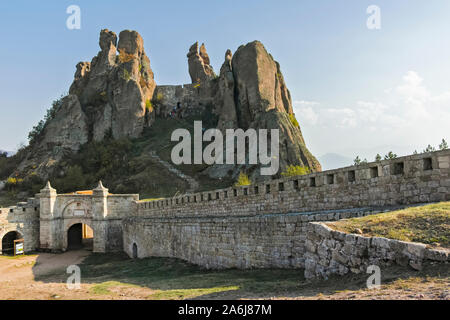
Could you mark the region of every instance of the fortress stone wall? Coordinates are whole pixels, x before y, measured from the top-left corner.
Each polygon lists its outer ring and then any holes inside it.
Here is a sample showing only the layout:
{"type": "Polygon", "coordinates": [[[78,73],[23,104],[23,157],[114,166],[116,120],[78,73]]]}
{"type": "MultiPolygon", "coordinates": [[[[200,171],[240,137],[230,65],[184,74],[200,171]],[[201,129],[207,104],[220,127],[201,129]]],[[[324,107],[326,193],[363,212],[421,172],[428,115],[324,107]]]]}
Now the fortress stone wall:
{"type": "Polygon", "coordinates": [[[15,206],[7,208],[0,208],[0,254],[2,251],[2,241],[1,241],[6,234],[12,231],[18,232],[19,236],[25,238],[24,249],[27,252],[34,251],[39,245],[39,200],[30,197],[27,202],[19,203],[15,206]]]}
{"type": "MultiPolygon", "coordinates": [[[[326,275],[351,269],[350,265],[337,266],[333,259],[322,262],[318,247],[328,246],[323,251],[331,257],[337,240],[330,245],[328,237],[311,227],[311,222],[324,222],[382,212],[409,205],[450,200],[450,150],[415,155],[295,177],[285,178],[249,186],[237,187],[184,195],[152,201],[139,201],[139,194],[113,195],[101,184],[91,192],[60,194],[48,184],[36,197],[14,207],[0,210],[0,237],[11,231],[16,231],[25,239],[25,251],[43,250],[62,251],[67,249],[69,228],[76,223],[83,223],[90,226],[94,233],[93,252],[125,251],[130,257],[176,257],[209,268],[264,268],[268,267],[291,268],[305,268],[310,276],[326,275]]],[[[422,261],[416,256],[411,256],[414,264],[422,261]]],[[[364,264],[355,267],[360,269],[364,264]]]]}
{"type": "Polygon", "coordinates": [[[217,86],[217,81],[212,80],[199,84],[169,85],[158,85],[155,89],[153,101],[156,113],[159,116],[166,117],[169,112],[179,103],[182,110],[181,113],[184,117],[190,115],[197,115],[203,111],[205,107],[212,104],[214,100],[214,91],[217,86]]]}
{"type": "Polygon", "coordinates": [[[426,244],[408,242],[378,237],[366,237],[359,235],[349,234],[331,229],[326,224],[314,222],[309,224],[307,228],[307,234],[305,260],[305,278],[327,278],[331,275],[336,274],[343,275],[349,273],[365,273],[368,266],[373,265],[381,267],[394,264],[405,266],[408,265],[415,269],[420,270],[424,262],[428,261],[439,262],[445,262],[449,261],[449,254],[448,250],[442,250],[427,248],[426,244]]]}
{"type": "Polygon", "coordinates": [[[274,180],[263,184],[205,192],[148,202],[138,202],[135,216],[125,219],[123,223],[124,237],[124,249],[131,257],[135,246],[138,257],[156,256],[175,257],[208,267],[305,267],[305,243],[308,222],[336,220],[380,211],[387,207],[450,200],[450,150],[433,153],[415,155],[328,171],[298,177],[274,180]]]}

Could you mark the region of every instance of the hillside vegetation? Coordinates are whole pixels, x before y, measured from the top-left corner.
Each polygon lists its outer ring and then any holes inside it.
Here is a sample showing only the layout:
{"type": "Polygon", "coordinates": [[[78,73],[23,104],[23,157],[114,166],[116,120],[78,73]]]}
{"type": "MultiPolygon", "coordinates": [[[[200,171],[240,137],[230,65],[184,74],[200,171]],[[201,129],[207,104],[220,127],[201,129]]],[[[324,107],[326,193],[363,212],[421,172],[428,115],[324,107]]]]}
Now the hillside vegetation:
{"type": "MultiPolygon", "coordinates": [[[[111,193],[139,193],[142,198],[152,198],[167,197],[187,192],[189,188],[188,181],[174,170],[169,170],[160,163],[165,162],[182,174],[190,177],[197,182],[195,191],[203,191],[232,185],[233,181],[225,179],[219,181],[211,179],[201,172],[209,166],[205,165],[174,165],[171,161],[171,151],[176,142],[171,142],[171,133],[178,128],[188,129],[193,136],[193,120],[203,120],[204,125],[208,123],[209,113],[194,118],[182,119],[158,119],[152,127],[146,129],[141,137],[136,139],[123,138],[119,139],[112,139],[109,135],[101,142],[91,141],[82,146],[78,153],[66,155],[62,160],[58,162],[57,167],[50,179],[52,185],[60,193],[92,189],[101,179],[111,193]]],[[[22,179],[18,179],[12,183],[7,183],[6,190],[0,193],[0,205],[11,205],[18,201],[35,194],[44,186],[45,182],[35,174],[22,179]]],[[[5,180],[13,173],[20,161],[21,151],[15,157],[0,158],[0,180],[5,180]]]]}
{"type": "Polygon", "coordinates": [[[362,217],[358,218],[346,219],[335,222],[326,223],[332,228],[336,230],[351,233],[358,233],[362,232],[364,236],[372,236],[383,237],[405,241],[415,242],[419,242],[435,246],[450,248],[450,201],[440,203],[408,208],[401,210],[362,217]]]}

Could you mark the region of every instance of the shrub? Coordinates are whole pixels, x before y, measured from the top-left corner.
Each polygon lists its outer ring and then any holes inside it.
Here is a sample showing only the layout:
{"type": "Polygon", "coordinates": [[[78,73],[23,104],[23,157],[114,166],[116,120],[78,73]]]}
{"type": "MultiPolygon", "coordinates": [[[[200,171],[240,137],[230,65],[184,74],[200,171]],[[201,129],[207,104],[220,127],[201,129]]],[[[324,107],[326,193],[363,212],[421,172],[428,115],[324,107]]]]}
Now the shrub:
{"type": "Polygon", "coordinates": [[[5,185],[6,189],[10,191],[17,190],[15,189],[19,188],[23,181],[23,179],[11,177],[9,177],[6,182],[5,185]]]}
{"type": "Polygon", "coordinates": [[[246,186],[251,185],[251,182],[249,178],[245,173],[241,172],[236,183],[235,182],[235,186],[246,186]]]}
{"type": "Polygon", "coordinates": [[[382,158],[380,154],[377,154],[375,158],[376,163],[377,162],[379,162],[383,159],[382,158]]]}
{"type": "Polygon", "coordinates": [[[148,111],[149,112],[153,112],[153,107],[152,103],[149,99],[147,100],[146,101],[146,108],[148,111]]]}
{"type": "Polygon", "coordinates": [[[129,72],[124,67],[123,72],[122,78],[126,80],[127,81],[129,81],[131,78],[131,76],[129,72]]]}
{"type": "Polygon", "coordinates": [[[436,149],[429,144],[426,149],[424,149],[423,153],[427,153],[436,151],[436,149]]]}
{"type": "Polygon", "coordinates": [[[43,120],[39,121],[39,123],[35,126],[33,128],[29,133],[28,136],[29,144],[32,144],[42,133],[45,127],[50,120],[54,119],[60,107],[61,107],[64,96],[63,95],[58,99],[57,99],[52,102],[52,106],[48,109],[47,110],[46,115],[45,115],[43,120]]]}
{"type": "Polygon", "coordinates": [[[294,114],[289,114],[289,118],[291,122],[294,126],[294,127],[298,127],[298,128],[300,127],[298,122],[294,114]]]}
{"type": "Polygon", "coordinates": [[[439,149],[442,150],[448,149],[448,144],[445,139],[442,139],[442,143],[439,145],[439,149]]]}
{"type": "Polygon", "coordinates": [[[287,169],[280,174],[285,177],[289,177],[305,175],[311,173],[310,169],[309,168],[305,166],[300,166],[290,165],[286,168],[287,169]]]}
{"type": "Polygon", "coordinates": [[[367,159],[361,160],[358,155],[354,160],[354,165],[358,166],[364,164],[366,164],[368,162],[367,159]]]}
{"type": "Polygon", "coordinates": [[[389,153],[385,155],[384,159],[387,160],[396,159],[397,157],[398,156],[391,151],[389,151],[389,153]]]}

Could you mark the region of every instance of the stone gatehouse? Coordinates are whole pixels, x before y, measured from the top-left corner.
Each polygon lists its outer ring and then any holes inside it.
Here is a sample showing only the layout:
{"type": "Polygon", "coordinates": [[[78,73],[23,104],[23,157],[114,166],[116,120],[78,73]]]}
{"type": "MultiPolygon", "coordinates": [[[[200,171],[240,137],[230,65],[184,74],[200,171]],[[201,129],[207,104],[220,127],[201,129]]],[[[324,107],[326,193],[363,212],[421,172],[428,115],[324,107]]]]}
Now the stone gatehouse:
{"type": "Polygon", "coordinates": [[[307,241],[311,223],[366,215],[404,206],[441,201],[450,201],[450,150],[402,157],[301,176],[273,180],[249,186],[237,187],[184,195],[151,201],[142,201],[137,194],[120,195],[110,194],[101,182],[94,190],[59,195],[49,182],[36,197],[12,207],[0,209],[0,237],[3,244],[14,238],[25,238],[25,252],[38,250],[65,251],[70,247],[70,231],[73,226],[88,226],[93,235],[93,252],[105,252],[124,251],[131,257],[141,258],[150,256],[175,257],[210,268],[264,268],[268,267],[303,268],[311,261],[311,241],[307,241]]]}

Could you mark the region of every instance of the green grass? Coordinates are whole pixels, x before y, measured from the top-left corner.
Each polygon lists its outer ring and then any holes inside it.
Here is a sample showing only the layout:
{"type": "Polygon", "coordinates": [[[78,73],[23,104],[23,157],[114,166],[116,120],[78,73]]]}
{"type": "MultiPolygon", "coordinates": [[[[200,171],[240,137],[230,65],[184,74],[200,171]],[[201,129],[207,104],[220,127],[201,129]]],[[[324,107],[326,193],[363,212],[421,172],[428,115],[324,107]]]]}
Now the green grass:
{"type": "Polygon", "coordinates": [[[90,288],[90,290],[92,293],[100,295],[111,294],[111,293],[110,289],[114,287],[139,287],[136,285],[134,285],[117,281],[107,281],[95,285],[90,288]]]}
{"type": "Polygon", "coordinates": [[[408,208],[401,210],[362,217],[342,220],[336,222],[326,223],[333,229],[345,232],[355,233],[357,228],[361,230],[365,236],[374,236],[390,238],[404,241],[417,242],[449,248],[450,248],[450,202],[444,202],[435,204],[408,208]]]}
{"type": "MultiPolygon", "coordinates": [[[[93,254],[87,257],[80,266],[82,275],[82,283],[92,283],[91,292],[98,295],[114,294],[111,289],[119,287],[138,287],[147,288],[153,291],[147,298],[152,299],[189,299],[199,297],[220,297],[228,294],[241,296],[272,294],[282,294],[288,291],[296,291],[304,280],[303,270],[262,269],[258,270],[238,270],[234,269],[224,270],[207,270],[175,258],[159,258],[155,257],[142,259],[130,259],[124,254],[93,254]]],[[[41,280],[45,281],[48,276],[44,276],[41,280]]]]}
{"type": "Polygon", "coordinates": [[[157,201],[162,199],[164,198],[149,198],[147,199],[141,199],[140,202],[148,202],[157,201]]]}
{"type": "Polygon", "coordinates": [[[149,298],[156,300],[173,300],[194,298],[200,296],[207,295],[224,292],[237,290],[241,289],[237,286],[230,286],[226,287],[201,288],[191,289],[186,289],[164,290],[160,290],[154,294],[150,295],[149,298]]]}

